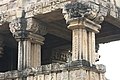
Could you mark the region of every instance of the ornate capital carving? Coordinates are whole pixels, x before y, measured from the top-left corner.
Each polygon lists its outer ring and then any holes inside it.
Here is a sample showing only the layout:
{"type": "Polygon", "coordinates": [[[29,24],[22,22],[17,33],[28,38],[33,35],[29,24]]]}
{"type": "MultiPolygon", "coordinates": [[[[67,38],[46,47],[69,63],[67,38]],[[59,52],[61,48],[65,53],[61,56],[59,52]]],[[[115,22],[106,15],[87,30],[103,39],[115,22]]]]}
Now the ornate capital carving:
{"type": "Polygon", "coordinates": [[[25,12],[23,11],[22,13],[22,17],[16,19],[11,21],[9,25],[10,29],[10,30],[16,38],[16,35],[18,38],[18,35],[21,39],[26,38],[27,34],[26,28],[27,26],[27,22],[25,18],[25,12]]]}
{"type": "Polygon", "coordinates": [[[15,37],[19,38],[24,39],[28,37],[29,33],[40,34],[41,35],[45,35],[46,33],[46,27],[35,19],[34,18],[30,18],[26,19],[25,17],[25,13],[23,10],[22,17],[16,19],[11,22],[10,23],[9,25],[10,29],[11,33],[12,32],[15,37]]]}
{"type": "Polygon", "coordinates": [[[81,19],[82,17],[82,19],[86,18],[98,24],[99,24],[104,20],[104,16],[106,16],[108,11],[108,8],[107,7],[102,5],[102,3],[100,4],[98,4],[94,2],[82,0],[78,1],[80,2],[72,2],[66,5],[65,6],[63,10],[63,12],[64,18],[65,18],[67,23],[68,23],[72,20],[77,19],[81,19]]]}

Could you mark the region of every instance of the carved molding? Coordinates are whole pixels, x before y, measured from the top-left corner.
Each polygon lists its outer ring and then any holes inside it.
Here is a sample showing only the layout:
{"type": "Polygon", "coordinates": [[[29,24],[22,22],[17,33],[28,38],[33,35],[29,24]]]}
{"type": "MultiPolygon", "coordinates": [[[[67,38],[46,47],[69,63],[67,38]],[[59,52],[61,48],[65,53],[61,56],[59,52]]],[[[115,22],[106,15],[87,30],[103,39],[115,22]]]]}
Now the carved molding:
{"type": "Polygon", "coordinates": [[[73,55],[69,52],[69,48],[68,50],[66,49],[53,49],[52,58],[53,63],[54,62],[61,63],[66,63],[67,62],[70,57],[71,59],[71,55],[73,55]]]}
{"type": "Polygon", "coordinates": [[[103,6],[101,2],[101,4],[98,4],[94,2],[82,0],[81,0],[77,2],[72,2],[68,4],[66,4],[63,10],[63,12],[64,18],[65,18],[67,23],[68,23],[72,20],[82,18],[84,18],[82,19],[86,18],[98,24],[101,24],[99,23],[103,22],[105,16],[107,16],[108,9],[107,5],[109,4],[106,4],[106,6],[103,6]]]}

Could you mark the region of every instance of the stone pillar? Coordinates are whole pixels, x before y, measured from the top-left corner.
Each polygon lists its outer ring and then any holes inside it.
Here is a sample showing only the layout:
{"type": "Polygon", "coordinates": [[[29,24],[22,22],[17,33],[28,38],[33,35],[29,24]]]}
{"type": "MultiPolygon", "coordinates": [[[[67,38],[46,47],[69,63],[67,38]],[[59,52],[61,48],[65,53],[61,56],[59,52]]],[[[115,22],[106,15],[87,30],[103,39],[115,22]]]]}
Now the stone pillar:
{"type": "Polygon", "coordinates": [[[40,24],[39,25],[39,21],[38,23],[37,20],[33,18],[27,18],[29,19],[24,18],[24,12],[23,10],[22,16],[19,18],[12,21],[9,26],[10,26],[10,30],[13,34],[13,35],[16,39],[18,42],[18,70],[20,70],[20,71],[25,69],[28,68],[35,68],[39,66],[41,66],[41,45],[43,45],[44,37],[42,35],[46,34],[45,29],[46,31],[45,27],[40,24]]]}
{"type": "Polygon", "coordinates": [[[92,64],[95,64],[95,34],[98,33],[101,27],[100,23],[104,20],[104,15],[105,17],[107,15],[107,11],[105,12],[102,11],[104,7],[98,7],[100,6],[96,4],[88,1],[84,1],[82,0],[78,2],[72,2],[66,5],[65,6],[63,10],[63,14],[66,21],[68,25],[68,29],[72,30],[72,61],[81,60],[89,61],[91,65],[92,64]]]}

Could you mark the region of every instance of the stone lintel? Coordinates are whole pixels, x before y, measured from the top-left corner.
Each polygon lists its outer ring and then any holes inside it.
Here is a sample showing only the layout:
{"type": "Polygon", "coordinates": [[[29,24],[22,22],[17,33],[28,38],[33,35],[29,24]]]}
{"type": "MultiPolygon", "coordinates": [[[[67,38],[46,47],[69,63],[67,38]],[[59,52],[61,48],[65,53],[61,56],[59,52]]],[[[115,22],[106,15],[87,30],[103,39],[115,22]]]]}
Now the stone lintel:
{"type": "Polygon", "coordinates": [[[69,24],[68,28],[72,30],[75,29],[83,28],[82,29],[84,28],[88,30],[88,31],[92,31],[93,32],[98,33],[100,28],[101,28],[101,25],[97,24],[94,22],[86,18],[82,19],[84,18],[78,18],[74,19],[70,21],[69,20],[69,24]]]}

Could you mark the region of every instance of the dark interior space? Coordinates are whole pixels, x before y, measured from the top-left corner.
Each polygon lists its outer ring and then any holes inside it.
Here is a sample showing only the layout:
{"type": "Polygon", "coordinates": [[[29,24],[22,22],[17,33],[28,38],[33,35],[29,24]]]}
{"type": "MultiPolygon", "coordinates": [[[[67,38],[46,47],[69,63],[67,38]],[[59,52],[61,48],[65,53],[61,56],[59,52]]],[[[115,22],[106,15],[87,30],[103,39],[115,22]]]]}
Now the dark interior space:
{"type": "MultiPolygon", "coordinates": [[[[44,46],[43,44],[42,48],[42,65],[49,64],[53,62],[53,57],[52,59],[53,55],[55,55],[53,52],[54,49],[58,47],[60,47],[66,45],[71,45],[71,42],[59,37],[49,34],[48,34],[46,35],[45,36],[44,46]]],[[[64,47],[64,49],[65,49],[65,48],[64,47]]],[[[59,55],[59,52],[58,53],[59,55]]]]}
{"type": "Polygon", "coordinates": [[[0,58],[0,72],[4,72],[12,70],[16,70],[17,68],[17,57],[18,59],[17,51],[18,53],[17,48],[17,42],[16,41],[11,34],[7,35],[9,34],[1,34],[6,37],[3,38],[4,40],[3,52],[2,50],[3,53],[0,58]]]}
{"type": "Polygon", "coordinates": [[[120,28],[115,26],[115,25],[112,24],[108,22],[104,21],[101,25],[100,33],[96,34],[96,41],[99,43],[107,43],[112,41],[116,41],[120,39],[120,28]]]}
{"type": "Polygon", "coordinates": [[[4,53],[0,59],[0,71],[3,72],[7,71],[16,70],[17,68],[17,49],[12,48],[5,46],[4,49],[4,53]]]}

